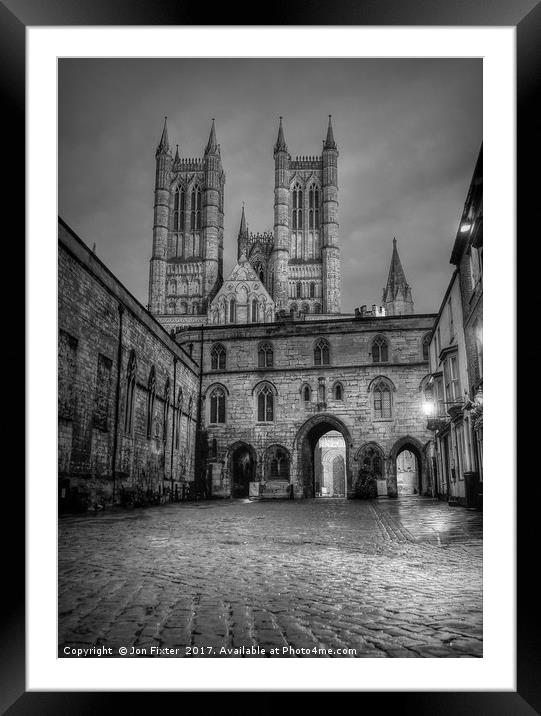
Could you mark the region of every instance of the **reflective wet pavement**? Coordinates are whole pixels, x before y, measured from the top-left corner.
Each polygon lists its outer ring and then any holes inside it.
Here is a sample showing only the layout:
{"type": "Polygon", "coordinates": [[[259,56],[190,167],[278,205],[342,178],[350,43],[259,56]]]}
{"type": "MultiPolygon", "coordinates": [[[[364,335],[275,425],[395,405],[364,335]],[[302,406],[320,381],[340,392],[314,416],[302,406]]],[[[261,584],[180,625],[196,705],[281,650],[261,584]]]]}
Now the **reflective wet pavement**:
{"type": "Polygon", "coordinates": [[[59,656],[73,656],[80,649],[102,646],[110,648],[109,656],[118,657],[120,647],[137,656],[251,656],[250,647],[262,656],[437,657],[482,657],[482,513],[419,497],[372,501],[312,500],[261,503],[239,500],[176,504],[129,511],[62,517],[59,522],[59,656]],[[349,654],[337,653],[341,649],[353,650],[349,654]]]}

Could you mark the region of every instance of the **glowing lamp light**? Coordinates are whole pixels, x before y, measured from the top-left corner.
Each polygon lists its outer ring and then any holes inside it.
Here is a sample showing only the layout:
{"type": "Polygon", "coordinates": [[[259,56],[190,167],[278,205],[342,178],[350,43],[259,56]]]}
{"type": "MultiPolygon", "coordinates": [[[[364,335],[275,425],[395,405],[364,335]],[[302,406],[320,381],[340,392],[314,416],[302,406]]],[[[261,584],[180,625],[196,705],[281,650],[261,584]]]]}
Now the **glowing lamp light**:
{"type": "Polygon", "coordinates": [[[467,223],[463,223],[460,227],[460,231],[461,233],[465,233],[469,231],[471,228],[472,225],[473,224],[465,222],[467,223]]]}
{"type": "Polygon", "coordinates": [[[434,403],[429,401],[425,401],[422,406],[423,411],[425,415],[429,416],[433,415],[434,411],[434,403]]]}

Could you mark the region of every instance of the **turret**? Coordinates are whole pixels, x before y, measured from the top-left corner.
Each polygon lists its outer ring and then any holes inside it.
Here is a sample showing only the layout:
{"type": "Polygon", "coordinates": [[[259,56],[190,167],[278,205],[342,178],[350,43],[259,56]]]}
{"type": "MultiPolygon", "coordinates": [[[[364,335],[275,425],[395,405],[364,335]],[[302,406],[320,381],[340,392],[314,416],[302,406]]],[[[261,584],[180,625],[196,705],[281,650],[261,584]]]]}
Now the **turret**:
{"type": "Polygon", "coordinates": [[[167,117],[165,117],[164,125],[160,141],[156,150],[156,164],[153,231],[153,247],[150,265],[149,294],[149,304],[151,312],[156,314],[165,312],[165,279],[169,222],[170,192],[170,175],[172,164],[172,156],[170,150],[168,138],[167,117]]]}
{"type": "Polygon", "coordinates": [[[383,303],[387,315],[407,315],[414,313],[414,306],[412,297],[411,288],[407,282],[403,268],[398,254],[396,238],[393,238],[393,249],[387,284],[383,291],[383,303]]]}
{"type": "Polygon", "coordinates": [[[208,141],[204,153],[204,183],[205,187],[203,201],[203,240],[202,244],[203,268],[203,294],[206,298],[202,307],[204,312],[209,302],[223,284],[223,193],[225,178],[221,162],[220,147],[216,139],[215,121],[213,118],[208,141]]]}
{"type": "Polygon", "coordinates": [[[240,259],[241,255],[247,253],[247,244],[249,236],[245,214],[244,202],[243,201],[242,209],[241,218],[237,242],[238,244],[237,258],[240,259]]]}
{"type": "Polygon", "coordinates": [[[326,139],[323,144],[322,159],[322,192],[323,196],[322,211],[323,215],[322,228],[322,243],[323,313],[339,313],[341,309],[341,281],[340,250],[338,240],[338,195],[337,162],[339,154],[336,143],[334,139],[331,114],[329,119],[326,139]]]}
{"type": "Polygon", "coordinates": [[[271,260],[271,272],[268,285],[278,310],[287,308],[288,290],[289,235],[289,167],[290,157],[284,135],[282,117],[280,117],[277,140],[274,146],[275,174],[274,207],[274,245],[271,260]]]}

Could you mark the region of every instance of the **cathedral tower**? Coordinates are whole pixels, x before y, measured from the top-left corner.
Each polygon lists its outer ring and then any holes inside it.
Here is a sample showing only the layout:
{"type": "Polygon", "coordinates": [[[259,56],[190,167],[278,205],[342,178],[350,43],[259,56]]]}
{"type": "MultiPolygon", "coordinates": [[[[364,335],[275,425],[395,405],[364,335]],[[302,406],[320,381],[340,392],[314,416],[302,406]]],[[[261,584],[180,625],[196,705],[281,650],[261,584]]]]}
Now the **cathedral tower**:
{"type": "Polygon", "coordinates": [[[149,290],[150,311],[157,315],[197,315],[206,313],[208,305],[221,286],[223,279],[223,210],[225,175],[221,164],[220,147],[217,143],[214,119],[203,158],[181,158],[178,146],[173,160],[169,146],[166,120],[156,155],[156,173],[153,239],[153,252],[151,260],[149,290]]]}
{"type": "Polygon", "coordinates": [[[407,282],[403,268],[398,254],[396,238],[393,238],[393,250],[387,284],[383,292],[383,304],[387,315],[393,316],[402,315],[413,314],[414,310],[411,288],[407,282]]]}
{"type": "Polygon", "coordinates": [[[321,155],[291,157],[285,141],[282,118],[279,125],[278,135],[274,148],[275,173],[274,212],[274,244],[270,264],[269,286],[278,309],[308,313],[336,314],[340,312],[340,251],[338,241],[338,200],[337,167],[338,150],[334,138],[330,116],[329,124],[321,155]]]}

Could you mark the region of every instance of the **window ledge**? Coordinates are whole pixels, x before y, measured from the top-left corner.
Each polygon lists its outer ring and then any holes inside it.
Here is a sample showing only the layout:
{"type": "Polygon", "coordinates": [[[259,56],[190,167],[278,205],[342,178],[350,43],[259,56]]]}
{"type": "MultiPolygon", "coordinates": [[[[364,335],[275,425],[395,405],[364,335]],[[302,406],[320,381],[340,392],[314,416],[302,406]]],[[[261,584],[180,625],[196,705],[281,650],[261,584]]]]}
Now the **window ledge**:
{"type": "Polygon", "coordinates": [[[373,418],[373,422],[394,422],[394,418],[373,418]]]}

